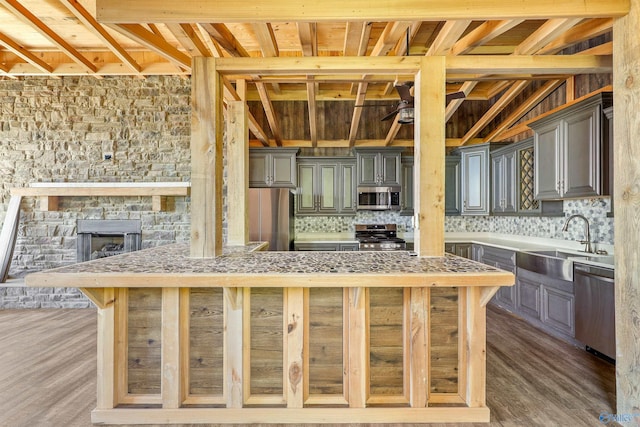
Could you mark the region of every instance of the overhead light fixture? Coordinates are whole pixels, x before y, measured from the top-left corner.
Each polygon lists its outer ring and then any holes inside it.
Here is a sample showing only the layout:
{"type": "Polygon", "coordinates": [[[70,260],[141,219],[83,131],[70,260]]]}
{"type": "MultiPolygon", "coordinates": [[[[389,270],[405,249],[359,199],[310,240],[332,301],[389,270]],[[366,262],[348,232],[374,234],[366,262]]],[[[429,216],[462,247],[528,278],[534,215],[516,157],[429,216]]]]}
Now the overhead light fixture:
{"type": "Polygon", "coordinates": [[[398,112],[398,122],[401,124],[409,124],[414,123],[414,108],[412,107],[407,107],[400,109],[398,112]]]}

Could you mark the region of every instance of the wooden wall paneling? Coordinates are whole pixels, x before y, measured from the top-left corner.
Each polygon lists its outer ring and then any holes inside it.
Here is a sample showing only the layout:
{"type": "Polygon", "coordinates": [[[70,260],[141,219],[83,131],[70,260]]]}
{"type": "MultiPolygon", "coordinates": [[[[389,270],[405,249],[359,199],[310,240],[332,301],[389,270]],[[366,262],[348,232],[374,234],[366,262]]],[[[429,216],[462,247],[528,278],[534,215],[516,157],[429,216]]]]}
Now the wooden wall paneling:
{"type": "Polygon", "coordinates": [[[185,405],[189,404],[191,375],[190,368],[190,355],[191,351],[190,344],[190,329],[191,325],[190,316],[190,292],[192,288],[180,288],[179,293],[179,320],[180,336],[179,338],[180,346],[179,350],[180,354],[180,385],[182,392],[182,400],[181,405],[185,405]]]}
{"type": "MultiPolygon", "coordinates": [[[[614,140],[614,203],[615,207],[614,230],[616,236],[615,251],[615,276],[616,380],[617,414],[636,414],[640,405],[640,396],[638,392],[640,388],[640,343],[637,338],[640,334],[640,327],[637,310],[640,305],[640,277],[637,266],[638,254],[638,183],[640,179],[640,173],[637,162],[640,155],[640,141],[637,137],[640,131],[640,119],[636,111],[640,102],[640,74],[637,66],[640,61],[640,45],[636,36],[640,21],[640,0],[630,0],[631,10],[627,16],[616,20],[614,24],[614,66],[616,71],[613,76],[614,100],[613,130],[614,140]]],[[[625,426],[637,425],[637,417],[621,423],[625,426]]]]}
{"type": "Polygon", "coordinates": [[[224,296],[224,325],[223,329],[224,333],[223,345],[224,389],[224,394],[227,408],[241,408],[243,404],[243,389],[244,367],[243,350],[244,352],[244,333],[243,333],[245,322],[243,307],[244,305],[243,301],[245,293],[242,288],[224,288],[223,292],[224,296]]]}
{"type": "Polygon", "coordinates": [[[161,331],[161,384],[162,404],[163,408],[175,409],[180,407],[184,399],[181,380],[180,323],[180,288],[162,288],[161,331]]]}
{"type": "Polygon", "coordinates": [[[430,296],[430,352],[430,367],[431,379],[429,387],[431,393],[450,393],[458,395],[458,354],[459,350],[458,339],[458,288],[432,288],[430,296]]]}
{"type": "Polygon", "coordinates": [[[125,288],[115,288],[116,302],[116,309],[115,313],[116,331],[115,335],[116,343],[116,380],[116,400],[117,404],[123,403],[128,394],[128,304],[129,290],[125,288]]]}
{"type": "Polygon", "coordinates": [[[198,258],[214,257],[222,254],[222,183],[223,157],[222,153],[224,124],[222,99],[224,86],[220,75],[217,71],[216,58],[194,57],[192,65],[192,81],[191,170],[191,256],[198,258]]]}
{"type": "Polygon", "coordinates": [[[428,397],[430,392],[429,387],[431,374],[430,359],[430,337],[432,333],[430,326],[431,321],[429,311],[430,289],[426,288],[410,288],[410,318],[408,327],[410,334],[409,347],[406,347],[405,354],[410,354],[410,392],[409,394],[410,406],[414,408],[427,406],[428,397]]]}
{"type": "Polygon", "coordinates": [[[227,165],[227,202],[228,232],[227,241],[229,245],[246,245],[249,240],[248,213],[248,189],[249,173],[248,169],[249,147],[248,114],[248,109],[245,101],[227,101],[227,165]]]}
{"type": "Polygon", "coordinates": [[[287,330],[285,350],[284,352],[286,359],[283,364],[285,377],[284,383],[286,387],[285,396],[288,408],[302,408],[304,404],[305,390],[306,385],[303,380],[305,376],[303,358],[303,349],[309,346],[304,344],[307,338],[304,332],[304,325],[308,317],[308,310],[305,310],[304,297],[304,292],[303,288],[285,288],[286,326],[287,330]]]}
{"type": "Polygon", "coordinates": [[[420,71],[416,74],[415,95],[414,105],[416,109],[414,125],[415,138],[414,147],[414,181],[415,219],[416,225],[414,229],[415,239],[415,250],[419,256],[444,256],[444,178],[445,156],[445,92],[446,80],[445,57],[422,57],[420,64],[420,71]]]}
{"type": "Polygon", "coordinates": [[[348,335],[345,331],[345,317],[346,310],[345,297],[346,291],[342,288],[307,288],[305,299],[305,311],[308,315],[305,324],[306,331],[305,348],[304,352],[305,358],[304,370],[307,393],[304,404],[311,405],[322,404],[347,405],[345,381],[346,354],[345,339],[348,335]]]}
{"type": "Polygon", "coordinates": [[[116,311],[115,292],[114,288],[104,288],[104,294],[105,300],[110,300],[111,303],[103,307],[98,308],[97,331],[97,409],[113,409],[117,404],[117,390],[116,375],[118,364],[116,358],[116,352],[117,334],[115,309],[116,311]]]}
{"type": "Polygon", "coordinates": [[[348,373],[348,399],[350,408],[365,408],[368,397],[369,383],[369,362],[368,358],[369,352],[368,343],[369,343],[367,318],[368,314],[368,292],[367,288],[352,287],[348,289],[349,293],[349,329],[348,347],[349,361],[347,369],[348,373]]]}

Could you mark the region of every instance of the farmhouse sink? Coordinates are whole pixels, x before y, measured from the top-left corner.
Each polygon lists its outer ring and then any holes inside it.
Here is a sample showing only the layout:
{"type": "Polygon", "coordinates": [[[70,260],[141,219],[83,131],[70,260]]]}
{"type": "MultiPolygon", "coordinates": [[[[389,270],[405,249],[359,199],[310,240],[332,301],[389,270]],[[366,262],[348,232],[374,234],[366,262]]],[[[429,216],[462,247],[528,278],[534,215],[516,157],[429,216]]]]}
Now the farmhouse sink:
{"type": "Polygon", "coordinates": [[[560,280],[573,281],[573,261],[590,261],[613,265],[614,261],[613,255],[603,255],[580,252],[576,252],[559,250],[534,250],[523,252],[517,252],[516,257],[516,265],[521,268],[548,276],[560,280]]]}

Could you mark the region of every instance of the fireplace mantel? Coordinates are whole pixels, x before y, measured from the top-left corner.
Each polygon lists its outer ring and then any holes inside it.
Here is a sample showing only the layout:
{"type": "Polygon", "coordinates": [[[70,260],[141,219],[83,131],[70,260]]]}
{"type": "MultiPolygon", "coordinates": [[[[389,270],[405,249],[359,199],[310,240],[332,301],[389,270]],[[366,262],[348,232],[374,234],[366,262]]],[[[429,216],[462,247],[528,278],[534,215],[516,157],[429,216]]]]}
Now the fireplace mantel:
{"type": "Polygon", "coordinates": [[[58,197],[131,197],[148,196],[152,197],[152,211],[159,211],[166,210],[166,197],[186,196],[190,195],[190,182],[142,182],[136,183],[130,182],[91,183],[69,182],[52,182],[50,183],[31,183],[29,187],[15,188],[11,190],[11,195],[30,197],[38,197],[40,201],[40,210],[47,211],[58,210],[58,197]]]}

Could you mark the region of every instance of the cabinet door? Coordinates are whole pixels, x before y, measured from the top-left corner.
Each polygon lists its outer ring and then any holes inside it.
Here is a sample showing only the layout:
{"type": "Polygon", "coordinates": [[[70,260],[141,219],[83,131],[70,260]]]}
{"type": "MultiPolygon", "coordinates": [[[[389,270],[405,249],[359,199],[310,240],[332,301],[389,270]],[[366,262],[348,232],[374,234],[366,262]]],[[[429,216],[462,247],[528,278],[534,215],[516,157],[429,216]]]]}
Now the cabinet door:
{"type": "Polygon", "coordinates": [[[312,163],[301,163],[297,165],[298,171],[299,185],[296,197],[296,214],[314,214],[317,210],[317,197],[315,191],[316,169],[317,165],[312,163]]]}
{"type": "Polygon", "coordinates": [[[563,160],[564,176],[561,184],[563,197],[589,197],[601,194],[600,162],[601,162],[600,134],[601,120],[600,106],[595,106],[571,115],[565,119],[565,144],[563,144],[563,160]]]}
{"type": "Polygon", "coordinates": [[[414,185],[413,162],[403,161],[401,166],[402,176],[401,205],[400,215],[414,215],[414,210],[413,199],[414,185]]]}
{"type": "Polygon", "coordinates": [[[445,215],[460,215],[461,211],[461,200],[460,185],[461,175],[460,166],[461,164],[460,157],[456,156],[447,156],[445,163],[445,215]]]}
{"type": "Polygon", "coordinates": [[[339,198],[340,208],[339,210],[341,214],[356,214],[356,164],[351,164],[339,163],[339,170],[340,175],[339,184],[339,189],[340,193],[339,198]]]}
{"type": "Polygon", "coordinates": [[[359,246],[358,243],[340,243],[339,246],[339,250],[342,251],[357,251],[359,250],[359,246]]]}
{"type": "Polygon", "coordinates": [[[534,176],[535,198],[541,200],[552,200],[561,198],[560,186],[561,180],[561,148],[562,128],[560,122],[555,122],[535,130],[534,139],[534,150],[535,154],[534,165],[534,176]]]}
{"type": "Polygon", "coordinates": [[[468,243],[459,243],[455,245],[455,249],[454,253],[459,256],[469,259],[473,258],[472,257],[472,244],[468,243]]]}
{"type": "Polygon", "coordinates": [[[462,215],[485,215],[489,213],[488,184],[488,148],[482,148],[480,149],[466,151],[462,153],[462,199],[463,203],[462,210],[462,215]]]}
{"type": "Polygon", "coordinates": [[[296,187],[296,167],[295,156],[288,153],[271,153],[271,172],[266,182],[271,186],[278,187],[296,187]]]}
{"type": "Polygon", "coordinates": [[[338,164],[321,164],[323,163],[318,164],[317,175],[318,213],[333,214],[338,212],[338,164]]]}
{"type": "Polygon", "coordinates": [[[396,186],[401,185],[401,158],[400,153],[395,152],[391,153],[382,152],[379,156],[380,168],[379,175],[380,173],[380,184],[387,186],[396,186]]]}
{"type": "MultiPolygon", "coordinates": [[[[504,307],[509,309],[514,310],[516,306],[516,285],[512,286],[504,286],[499,289],[495,297],[497,302],[504,307]]],[[[513,272],[515,275],[515,266],[510,263],[507,264],[499,262],[496,262],[496,267],[504,270],[513,272]]]]}
{"type": "Polygon", "coordinates": [[[374,186],[378,185],[379,173],[379,169],[378,165],[379,161],[377,152],[358,152],[357,156],[358,162],[358,185],[365,185],[374,186]]]}
{"type": "Polygon", "coordinates": [[[519,183],[516,151],[512,151],[504,154],[503,157],[503,207],[502,212],[512,213],[517,211],[518,201],[518,191],[519,183]]]}
{"type": "Polygon", "coordinates": [[[542,287],[542,322],[573,337],[575,334],[574,317],[574,295],[545,286],[542,287]]]}
{"type": "Polygon", "coordinates": [[[505,155],[498,155],[496,156],[492,156],[491,161],[492,166],[491,193],[491,211],[495,213],[504,212],[505,188],[505,155]]]}
{"type": "Polygon", "coordinates": [[[270,168],[268,154],[264,153],[256,153],[250,152],[249,161],[249,187],[256,188],[267,187],[267,177],[269,174],[270,168]]]}
{"type": "Polygon", "coordinates": [[[516,278],[517,294],[517,308],[520,313],[527,315],[536,319],[540,319],[541,311],[541,288],[542,286],[539,282],[519,276],[516,278]]]}
{"type": "Polygon", "coordinates": [[[446,243],[445,241],[445,246],[444,251],[447,253],[451,254],[455,254],[456,252],[456,244],[452,243],[446,243]]]}

